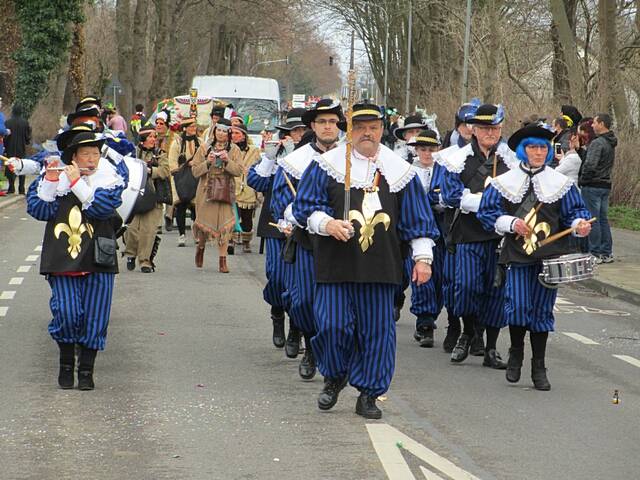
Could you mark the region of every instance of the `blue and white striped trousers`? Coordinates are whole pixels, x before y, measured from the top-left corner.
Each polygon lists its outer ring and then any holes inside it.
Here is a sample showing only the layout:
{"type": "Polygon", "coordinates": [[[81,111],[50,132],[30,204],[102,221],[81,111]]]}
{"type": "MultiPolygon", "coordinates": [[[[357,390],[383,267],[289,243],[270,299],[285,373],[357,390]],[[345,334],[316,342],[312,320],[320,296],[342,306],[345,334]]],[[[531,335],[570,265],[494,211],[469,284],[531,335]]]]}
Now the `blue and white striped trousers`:
{"type": "Polygon", "coordinates": [[[49,275],[47,278],[52,291],[52,296],[50,300],[50,307],[53,317],[48,327],[48,331],[54,340],[63,343],[77,343],[90,349],[103,350],[105,346],[110,314],[115,274],[111,273],[93,273],[83,276],[61,276],[49,275]]]}
{"type": "Polygon", "coordinates": [[[314,259],[311,251],[309,251],[296,244],[296,258],[293,265],[292,274],[293,278],[291,296],[290,316],[295,326],[307,336],[313,336],[316,330],[314,310],[315,270],[314,259]]]}
{"type": "Polygon", "coordinates": [[[529,265],[517,265],[511,264],[507,270],[505,289],[505,316],[509,325],[525,327],[532,332],[536,333],[553,331],[555,322],[553,313],[553,309],[557,294],[557,290],[544,287],[538,280],[538,275],[543,267],[539,264],[529,265]]]}
{"type": "Polygon", "coordinates": [[[443,303],[449,313],[454,313],[455,297],[455,273],[456,263],[455,254],[450,253],[445,246],[443,255],[442,280],[442,291],[443,303]]]}
{"type": "MultiPolygon", "coordinates": [[[[438,278],[440,274],[437,269],[435,254],[432,266],[432,278],[426,283],[419,286],[414,282],[410,282],[411,292],[411,299],[410,312],[418,318],[415,326],[426,325],[435,326],[435,322],[442,308],[441,297],[438,293],[438,278]]],[[[404,277],[410,280],[412,275],[415,263],[410,256],[404,259],[404,277]]]]}
{"type": "Polygon", "coordinates": [[[504,313],[504,287],[497,288],[493,286],[498,257],[497,252],[498,241],[487,241],[485,242],[466,243],[456,245],[456,265],[454,285],[455,300],[453,313],[457,316],[473,316],[477,318],[480,325],[499,328],[506,326],[506,321],[504,313]]]}
{"type": "Polygon", "coordinates": [[[263,298],[270,306],[288,309],[288,298],[286,294],[287,287],[285,281],[285,263],[283,262],[281,253],[284,245],[284,240],[277,238],[265,238],[266,247],[265,268],[267,283],[263,291],[263,298]]]}
{"type": "Polygon", "coordinates": [[[395,368],[396,333],[393,315],[394,298],[398,286],[391,284],[369,283],[318,283],[316,288],[315,307],[317,333],[312,342],[319,370],[325,377],[336,379],[348,376],[350,384],[359,390],[373,396],[379,396],[388,390],[395,368]]]}

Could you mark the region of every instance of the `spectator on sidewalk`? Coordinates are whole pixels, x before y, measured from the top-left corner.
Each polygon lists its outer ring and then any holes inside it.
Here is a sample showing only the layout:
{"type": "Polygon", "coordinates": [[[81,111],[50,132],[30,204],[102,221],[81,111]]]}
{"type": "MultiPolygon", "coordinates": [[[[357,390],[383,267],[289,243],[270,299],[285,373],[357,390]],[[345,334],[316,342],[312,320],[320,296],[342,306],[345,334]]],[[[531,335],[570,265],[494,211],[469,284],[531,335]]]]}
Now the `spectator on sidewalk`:
{"type": "MultiPolygon", "coordinates": [[[[6,128],[11,132],[4,140],[5,151],[4,156],[9,157],[25,158],[26,154],[26,148],[31,142],[31,127],[26,119],[22,118],[22,107],[17,103],[13,105],[11,117],[6,123],[6,128]]],[[[15,186],[16,174],[5,167],[5,175],[9,183],[7,194],[15,193],[15,186]]],[[[18,181],[19,194],[25,195],[25,176],[21,175],[18,181]]]]}
{"type": "Polygon", "coordinates": [[[108,108],[107,125],[109,129],[118,131],[127,132],[127,125],[126,121],[118,112],[116,107],[108,108]]]}
{"type": "Polygon", "coordinates": [[[147,124],[148,120],[144,112],[144,106],[141,104],[136,104],[135,109],[136,110],[130,121],[130,130],[134,143],[138,145],[139,139],[139,132],[141,127],[147,124]]]}
{"type": "Polygon", "coordinates": [[[578,126],[578,132],[580,140],[580,147],[578,153],[583,162],[586,158],[586,155],[588,147],[595,137],[595,133],[593,129],[593,118],[589,117],[581,120],[578,126]]]}
{"type": "Polygon", "coordinates": [[[608,215],[609,197],[611,189],[611,174],[615,158],[615,148],[617,144],[617,139],[611,130],[612,122],[611,116],[605,113],[598,113],[593,120],[593,129],[596,135],[595,139],[591,142],[587,150],[587,154],[579,176],[579,183],[584,201],[591,214],[597,219],[593,225],[592,231],[589,237],[589,251],[598,258],[599,263],[613,263],[611,230],[608,221],[608,215]]]}
{"type": "Polygon", "coordinates": [[[562,154],[556,171],[562,173],[571,179],[577,186],[578,182],[579,172],[582,164],[582,160],[577,152],[580,146],[579,136],[576,127],[572,127],[568,132],[568,151],[562,154]]]}

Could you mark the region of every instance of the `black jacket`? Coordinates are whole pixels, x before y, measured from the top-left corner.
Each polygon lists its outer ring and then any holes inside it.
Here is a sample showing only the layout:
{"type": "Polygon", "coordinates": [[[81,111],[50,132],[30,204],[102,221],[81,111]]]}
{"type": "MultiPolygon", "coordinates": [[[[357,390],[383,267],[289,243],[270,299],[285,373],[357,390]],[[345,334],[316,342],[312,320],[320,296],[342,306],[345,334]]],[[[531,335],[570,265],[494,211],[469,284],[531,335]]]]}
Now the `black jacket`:
{"type": "Polygon", "coordinates": [[[27,120],[21,117],[21,110],[19,106],[14,106],[12,113],[12,117],[6,121],[6,128],[10,129],[11,134],[4,138],[5,152],[5,156],[12,157],[24,158],[26,154],[26,146],[31,143],[31,128],[27,120]]]}
{"type": "Polygon", "coordinates": [[[586,157],[583,163],[579,176],[579,186],[584,187],[611,188],[611,174],[615,158],[615,148],[617,145],[617,139],[612,131],[610,131],[596,137],[588,146],[586,157]]]}

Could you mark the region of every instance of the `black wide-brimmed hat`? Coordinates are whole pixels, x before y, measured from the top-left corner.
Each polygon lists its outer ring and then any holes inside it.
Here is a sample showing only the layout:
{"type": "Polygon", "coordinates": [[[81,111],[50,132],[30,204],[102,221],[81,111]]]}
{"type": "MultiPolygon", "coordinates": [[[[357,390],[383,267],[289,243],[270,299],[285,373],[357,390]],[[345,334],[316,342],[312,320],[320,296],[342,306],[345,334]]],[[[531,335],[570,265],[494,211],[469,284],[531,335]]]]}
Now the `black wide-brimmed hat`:
{"type": "Polygon", "coordinates": [[[279,125],[274,128],[286,131],[290,131],[295,128],[302,127],[307,127],[303,120],[303,117],[307,110],[303,108],[292,108],[287,114],[286,122],[282,125],[279,125]]]}
{"type": "Polygon", "coordinates": [[[537,138],[549,141],[555,136],[554,132],[536,124],[530,124],[513,133],[507,142],[510,149],[515,151],[523,140],[527,138],[537,138]]]}
{"type": "Polygon", "coordinates": [[[337,115],[339,121],[343,121],[344,119],[342,108],[339,101],[336,101],[330,98],[325,98],[318,101],[313,109],[307,111],[303,114],[302,119],[305,124],[310,127],[311,124],[319,114],[333,114],[337,115]]]}
{"type": "Polygon", "coordinates": [[[225,110],[226,106],[225,105],[220,103],[215,103],[217,104],[214,104],[210,113],[210,117],[215,115],[221,117],[225,116],[224,115],[225,110]]]}
{"type": "Polygon", "coordinates": [[[83,106],[75,111],[67,115],[67,124],[71,126],[77,120],[84,117],[93,117],[100,118],[100,111],[98,107],[94,105],[86,105],[88,106],[83,106]]]}
{"type": "Polygon", "coordinates": [[[81,132],[74,136],[69,145],[64,150],[61,158],[63,162],[68,165],[71,164],[72,158],[76,151],[81,147],[95,146],[101,149],[105,141],[103,138],[94,132],[81,132]]]}
{"type": "Polygon", "coordinates": [[[364,103],[358,103],[353,105],[352,114],[352,121],[360,121],[381,120],[383,119],[383,115],[378,106],[372,103],[362,102],[364,103]]]}
{"type": "Polygon", "coordinates": [[[407,145],[412,146],[430,146],[432,147],[441,145],[436,132],[430,129],[426,129],[420,131],[418,135],[407,142],[407,145]]]}
{"type": "Polygon", "coordinates": [[[474,116],[467,120],[465,123],[477,125],[497,125],[503,122],[504,118],[504,110],[502,105],[484,104],[479,106],[474,116]]]}
{"type": "Polygon", "coordinates": [[[393,133],[395,137],[400,140],[404,140],[404,132],[411,129],[423,129],[427,128],[427,124],[421,115],[410,115],[405,118],[404,126],[396,128],[393,133]]]}
{"type": "Polygon", "coordinates": [[[561,106],[561,112],[564,117],[568,117],[571,121],[570,127],[578,124],[582,120],[583,116],[575,106],[566,104],[561,106]]]}
{"type": "Polygon", "coordinates": [[[94,132],[95,130],[94,126],[86,123],[82,123],[77,125],[73,126],[57,135],[54,140],[56,141],[57,147],[59,151],[64,151],[70,144],[74,137],[80,133],[94,132]]]}
{"type": "Polygon", "coordinates": [[[75,108],[76,111],[82,109],[95,106],[95,107],[100,108],[102,107],[101,99],[97,96],[93,95],[88,95],[80,99],[75,108]]]}

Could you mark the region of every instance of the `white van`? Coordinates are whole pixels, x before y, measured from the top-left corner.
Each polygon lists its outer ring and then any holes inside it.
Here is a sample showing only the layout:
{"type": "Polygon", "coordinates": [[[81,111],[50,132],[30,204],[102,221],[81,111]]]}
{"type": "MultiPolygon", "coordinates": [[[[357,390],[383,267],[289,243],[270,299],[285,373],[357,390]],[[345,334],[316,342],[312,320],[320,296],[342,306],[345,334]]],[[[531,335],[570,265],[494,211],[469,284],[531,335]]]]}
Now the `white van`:
{"type": "Polygon", "coordinates": [[[233,104],[234,109],[243,117],[249,115],[253,118],[247,128],[255,144],[259,146],[261,142],[259,133],[267,126],[273,127],[279,123],[280,92],[278,82],[274,79],[257,77],[235,76],[194,76],[192,83],[192,88],[196,88],[199,96],[212,97],[233,104]]]}

